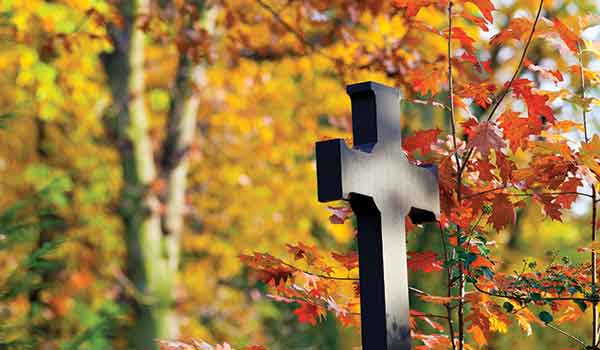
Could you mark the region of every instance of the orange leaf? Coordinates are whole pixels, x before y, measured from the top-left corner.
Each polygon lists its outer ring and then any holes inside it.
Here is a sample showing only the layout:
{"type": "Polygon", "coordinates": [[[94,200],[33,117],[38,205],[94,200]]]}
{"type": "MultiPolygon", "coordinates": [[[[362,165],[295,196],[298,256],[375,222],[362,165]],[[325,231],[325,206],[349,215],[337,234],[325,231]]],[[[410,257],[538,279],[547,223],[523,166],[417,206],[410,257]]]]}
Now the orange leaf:
{"type": "Polygon", "coordinates": [[[553,22],[557,33],[558,33],[567,46],[573,53],[577,54],[577,48],[578,36],[570,28],[565,25],[556,17],[553,22]]]}
{"type": "Polygon", "coordinates": [[[520,17],[518,18],[513,18],[510,22],[507,27],[502,30],[491,38],[490,43],[492,45],[499,45],[504,43],[511,39],[521,40],[531,29],[533,22],[526,18],[520,17]]]}
{"type": "Polygon", "coordinates": [[[298,317],[298,321],[301,323],[308,323],[312,325],[316,325],[317,319],[321,316],[317,306],[313,304],[304,302],[300,302],[300,307],[294,310],[294,314],[298,317]]]}
{"type": "Polygon", "coordinates": [[[466,0],[464,3],[469,2],[476,6],[480,11],[484,17],[488,22],[492,23],[493,21],[492,11],[495,10],[495,6],[493,4],[490,0],[466,0]]]}
{"type": "Polygon", "coordinates": [[[440,130],[436,128],[437,129],[431,129],[418,131],[412,136],[405,138],[402,143],[404,149],[411,155],[417,150],[420,150],[423,155],[427,154],[431,151],[431,147],[437,140],[440,130]]]}
{"type": "Polygon", "coordinates": [[[353,251],[347,254],[339,254],[335,252],[330,253],[334,259],[340,263],[348,270],[352,270],[358,267],[358,254],[353,251]]]}
{"type": "Polygon", "coordinates": [[[408,259],[407,264],[409,269],[416,272],[416,271],[429,272],[439,271],[443,269],[443,262],[437,258],[437,254],[433,252],[408,252],[408,259]]]}
{"type": "Polygon", "coordinates": [[[515,221],[515,212],[513,204],[509,201],[507,196],[504,194],[500,194],[495,196],[492,202],[492,212],[488,220],[497,231],[512,223],[515,221]]]}
{"type": "Polygon", "coordinates": [[[493,268],[494,264],[492,262],[480,255],[477,255],[476,259],[470,264],[470,267],[473,268],[484,267],[493,268]]]}
{"type": "Polygon", "coordinates": [[[477,325],[475,324],[471,324],[467,329],[467,331],[472,335],[473,339],[480,347],[483,346],[487,345],[487,340],[485,335],[481,328],[477,325]]]}

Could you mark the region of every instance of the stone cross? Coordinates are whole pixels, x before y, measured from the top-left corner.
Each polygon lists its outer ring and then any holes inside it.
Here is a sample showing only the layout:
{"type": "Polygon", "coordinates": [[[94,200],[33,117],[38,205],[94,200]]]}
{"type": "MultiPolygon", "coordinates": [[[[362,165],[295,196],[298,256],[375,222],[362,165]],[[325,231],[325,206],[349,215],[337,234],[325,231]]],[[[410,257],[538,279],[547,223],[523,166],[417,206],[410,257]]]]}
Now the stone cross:
{"type": "Polygon", "coordinates": [[[347,86],[347,92],[351,99],[354,149],[349,149],[341,138],[316,143],[318,198],[321,203],[341,199],[348,199],[357,218],[362,334],[363,350],[405,350],[410,348],[409,304],[405,223],[405,216],[409,215],[414,223],[433,221],[439,216],[439,198],[436,169],[415,166],[409,163],[402,150],[400,119],[400,99],[399,90],[373,82],[365,82],[347,86]]]}

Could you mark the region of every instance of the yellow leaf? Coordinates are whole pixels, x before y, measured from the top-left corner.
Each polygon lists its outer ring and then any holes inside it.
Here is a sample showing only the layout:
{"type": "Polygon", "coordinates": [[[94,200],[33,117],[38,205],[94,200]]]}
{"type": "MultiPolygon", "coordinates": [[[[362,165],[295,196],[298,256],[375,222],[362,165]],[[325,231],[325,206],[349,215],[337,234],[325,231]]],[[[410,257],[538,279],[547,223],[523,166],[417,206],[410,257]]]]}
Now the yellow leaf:
{"type": "Polygon", "coordinates": [[[481,347],[487,345],[487,340],[485,335],[481,328],[477,325],[472,324],[468,329],[467,329],[473,338],[474,341],[481,347]]]}

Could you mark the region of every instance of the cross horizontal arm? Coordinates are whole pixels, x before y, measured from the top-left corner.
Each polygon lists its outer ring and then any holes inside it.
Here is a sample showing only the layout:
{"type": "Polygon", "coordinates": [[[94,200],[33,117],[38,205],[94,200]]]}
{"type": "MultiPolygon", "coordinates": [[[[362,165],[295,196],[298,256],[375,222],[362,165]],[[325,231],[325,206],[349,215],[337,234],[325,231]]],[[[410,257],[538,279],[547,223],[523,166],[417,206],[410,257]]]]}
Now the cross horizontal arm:
{"type": "Polygon", "coordinates": [[[340,139],[333,139],[331,140],[317,142],[315,146],[316,150],[317,178],[318,186],[318,200],[321,202],[326,202],[343,199],[342,170],[342,158],[341,151],[344,141],[340,139]]]}

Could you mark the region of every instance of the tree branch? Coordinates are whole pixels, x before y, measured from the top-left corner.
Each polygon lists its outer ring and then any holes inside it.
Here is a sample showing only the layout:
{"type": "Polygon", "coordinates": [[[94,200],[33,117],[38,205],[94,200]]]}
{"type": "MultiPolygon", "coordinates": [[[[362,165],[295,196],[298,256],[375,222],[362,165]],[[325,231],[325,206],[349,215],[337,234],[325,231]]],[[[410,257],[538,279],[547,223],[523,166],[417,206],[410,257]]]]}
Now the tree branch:
{"type": "Polygon", "coordinates": [[[565,336],[578,343],[582,345],[587,348],[587,344],[578,338],[559,328],[555,326],[550,323],[546,323],[545,326],[554,330],[565,336]]]}
{"type": "MultiPolygon", "coordinates": [[[[521,69],[529,47],[533,37],[542,9],[544,0],[540,0],[539,6],[536,15],[533,25],[525,46],[519,62],[511,79],[502,92],[499,98],[495,102],[486,120],[490,121],[499,106],[507,94],[519,73],[521,69]]],[[[470,147],[463,161],[463,165],[460,169],[459,173],[462,174],[465,168],[468,161],[473,154],[474,148],[470,147]]]]}
{"type": "Polygon", "coordinates": [[[521,70],[523,65],[524,59],[526,58],[527,52],[533,38],[538,21],[540,17],[543,6],[543,0],[540,1],[536,16],[529,35],[518,64],[511,79],[503,91],[500,96],[495,102],[487,118],[487,122],[491,120],[494,114],[512,86],[513,82],[515,81],[521,70]]]}
{"type": "MultiPolygon", "coordinates": [[[[446,240],[443,229],[440,223],[438,221],[438,226],[440,230],[440,234],[443,248],[444,252],[444,264],[446,267],[446,275],[447,293],[447,297],[453,297],[452,288],[452,284],[453,284],[451,275],[452,269],[450,265],[446,240]]],[[[449,337],[452,345],[452,349],[455,350],[456,346],[454,340],[454,328],[452,314],[452,308],[450,304],[445,304],[447,316],[449,333],[449,337]]]]}

